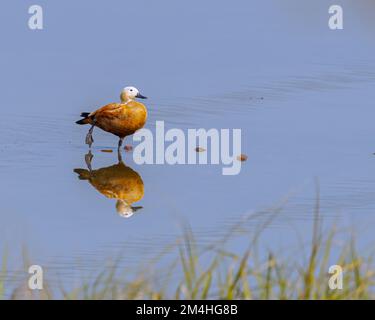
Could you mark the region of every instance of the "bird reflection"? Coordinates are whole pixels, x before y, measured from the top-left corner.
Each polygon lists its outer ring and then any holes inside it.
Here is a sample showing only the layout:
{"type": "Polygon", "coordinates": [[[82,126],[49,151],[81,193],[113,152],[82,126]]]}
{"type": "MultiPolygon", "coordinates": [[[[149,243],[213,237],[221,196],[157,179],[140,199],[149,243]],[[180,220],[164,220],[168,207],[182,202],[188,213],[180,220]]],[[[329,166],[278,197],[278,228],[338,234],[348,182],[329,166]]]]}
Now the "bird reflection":
{"type": "Polygon", "coordinates": [[[74,169],[74,172],[77,173],[80,180],[86,180],[98,191],[108,198],[117,199],[116,205],[116,209],[119,215],[126,218],[130,217],[137,211],[143,208],[140,206],[132,206],[132,204],[142,199],[144,195],[144,184],[139,174],[128,166],[126,166],[122,160],[120,152],[118,155],[118,164],[94,170],[91,168],[91,162],[93,157],[91,150],[85,157],[87,169],[74,169]]]}

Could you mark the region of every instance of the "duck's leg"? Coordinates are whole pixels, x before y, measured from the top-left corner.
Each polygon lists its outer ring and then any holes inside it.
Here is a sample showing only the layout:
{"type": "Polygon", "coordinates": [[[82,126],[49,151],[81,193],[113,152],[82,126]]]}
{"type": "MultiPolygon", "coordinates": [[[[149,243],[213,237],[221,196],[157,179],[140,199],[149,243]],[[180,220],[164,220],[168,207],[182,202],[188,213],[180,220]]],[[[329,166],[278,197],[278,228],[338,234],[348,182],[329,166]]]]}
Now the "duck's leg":
{"type": "Polygon", "coordinates": [[[94,141],[92,135],[95,125],[95,123],[93,123],[86,136],[86,141],[85,139],[86,144],[88,144],[91,149],[91,146],[94,141]]]}
{"type": "Polygon", "coordinates": [[[120,138],[118,144],[118,149],[120,149],[122,145],[124,138],[120,138]]]}
{"type": "Polygon", "coordinates": [[[123,162],[122,157],[121,151],[119,148],[118,153],[118,163],[122,163],[123,162]]]}
{"type": "Polygon", "coordinates": [[[118,144],[118,158],[119,160],[122,159],[121,152],[121,148],[124,138],[120,138],[118,144]]]}
{"type": "Polygon", "coordinates": [[[87,167],[91,173],[92,170],[91,163],[93,156],[91,152],[91,150],[89,150],[89,151],[85,156],[85,160],[87,167]]]}

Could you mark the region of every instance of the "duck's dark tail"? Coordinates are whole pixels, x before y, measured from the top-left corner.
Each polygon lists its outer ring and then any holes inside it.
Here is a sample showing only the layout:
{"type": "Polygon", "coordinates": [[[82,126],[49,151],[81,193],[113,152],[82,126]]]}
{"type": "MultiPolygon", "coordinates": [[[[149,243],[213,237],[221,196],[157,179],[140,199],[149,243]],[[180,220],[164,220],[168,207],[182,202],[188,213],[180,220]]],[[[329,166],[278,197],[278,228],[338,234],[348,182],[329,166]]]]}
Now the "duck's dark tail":
{"type": "Polygon", "coordinates": [[[78,178],[81,180],[88,180],[90,177],[90,173],[89,171],[85,169],[81,169],[77,168],[78,169],[74,169],[74,172],[78,174],[78,178]]]}
{"type": "Polygon", "coordinates": [[[89,118],[90,112],[84,112],[79,116],[83,117],[83,119],[76,121],[76,124],[82,125],[90,123],[90,119],[89,118]]]}

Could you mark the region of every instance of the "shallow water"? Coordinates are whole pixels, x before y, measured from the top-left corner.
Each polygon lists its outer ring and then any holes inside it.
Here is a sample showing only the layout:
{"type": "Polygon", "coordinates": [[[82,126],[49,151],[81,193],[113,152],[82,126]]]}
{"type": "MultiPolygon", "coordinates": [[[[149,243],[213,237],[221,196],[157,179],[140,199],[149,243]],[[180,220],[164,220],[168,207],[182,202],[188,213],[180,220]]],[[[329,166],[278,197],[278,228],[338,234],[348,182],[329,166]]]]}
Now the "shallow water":
{"type": "MultiPolygon", "coordinates": [[[[329,0],[304,5],[291,1],[239,1],[235,4],[218,1],[190,1],[184,4],[172,1],[127,3],[123,1],[109,1],[105,6],[94,1],[71,1],[42,3],[45,13],[45,29],[37,33],[27,29],[27,2],[6,3],[7,15],[0,22],[0,28],[6,35],[0,55],[2,99],[2,116],[0,120],[0,193],[0,241],[11,253],[13,270],[22,263],[21,251],[23,244],[28,248],[32,261],[49,269],[51,281],[72,281],[83,272],[93,270],[122,251],[123,266],[136,266],[161,250],[181,234],[181,222],[189,222],[200,243],[214,243],[247,214],[260,211],[265,213],[245,223],[249,231],[267,216],[268,208],[282,204],[283,209],[266,228],[263,239],[265,248],[277,248],[296,244],[296,230],[309,241],[315,203],[317,180],[320,188],[321,213],[324,220],[353,228],[360,234],[359,241],[364,246],[375,241],[374,234],[375,157],[374,106],[375,96],[374,21],[369,13],[374,7],[373,1],[341,1],[344,8],[344,30],[332,31],[327,28],[329,0]],[[117,100],[121,87],[135,84],[146,95],[149,118],[146,127],[153,129],[157,120],[164,120],[168,128],[242,128],[243,152],[249,156],[238,176],[222,176],[220,166],[203,166],[135,165],[131,152],[122,152],[130,178],[112,167],[106,171],[111,179],[142,180],[145,195],[133,206],[143,206],[131,218],[125,219],[116,214],[116,199],[109,199],[87,180],[79,180],[73,169],[86,168],[84,157],[88,150],[83,140],[88,128],[74,124],[80,113],[117,100]]],[[[116,149],[117,138],[96,129],[92,165],[94,170],[108,168],[118,163],[116,152],[104,153],[102,149],[116,149]]],[[[247,246],[242,240],[232,244],[239,251],[247,246]]]]}

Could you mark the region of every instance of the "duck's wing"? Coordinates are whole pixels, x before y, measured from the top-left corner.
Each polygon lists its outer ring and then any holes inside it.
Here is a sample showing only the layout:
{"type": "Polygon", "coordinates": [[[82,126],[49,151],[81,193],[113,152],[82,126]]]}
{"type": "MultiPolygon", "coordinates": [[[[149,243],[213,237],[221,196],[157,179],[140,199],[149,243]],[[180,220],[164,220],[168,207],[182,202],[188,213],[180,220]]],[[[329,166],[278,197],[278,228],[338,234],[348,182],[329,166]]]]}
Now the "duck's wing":
{"type": "Polygon", "coordinates": [[[116,116],[122,109],[122,105],[119,103],[111,103],[106,105],[91,113],[90,113],[89,117],[95,119],[102,117],[116,117],[116,116]]]}

